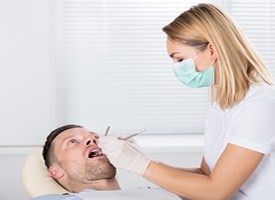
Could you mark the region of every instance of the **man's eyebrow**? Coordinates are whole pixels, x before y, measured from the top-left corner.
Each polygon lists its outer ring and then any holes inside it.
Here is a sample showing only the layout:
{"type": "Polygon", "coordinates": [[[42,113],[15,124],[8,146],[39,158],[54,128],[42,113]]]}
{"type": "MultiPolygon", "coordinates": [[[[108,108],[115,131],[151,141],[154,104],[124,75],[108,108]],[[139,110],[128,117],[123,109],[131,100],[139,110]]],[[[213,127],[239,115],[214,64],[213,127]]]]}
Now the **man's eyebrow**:
{"type": "Polygon", "coordinates": [[[95,133],[90,131],[90,133],[94,135],[99,137],[99,134],[95,133]]]}
{"type": "Polygon", "coordinates": [[[72,135],[65,137],[61,142],[61,144],[65,143],[63,142],[70,138],[74,136],[72,135]]]}

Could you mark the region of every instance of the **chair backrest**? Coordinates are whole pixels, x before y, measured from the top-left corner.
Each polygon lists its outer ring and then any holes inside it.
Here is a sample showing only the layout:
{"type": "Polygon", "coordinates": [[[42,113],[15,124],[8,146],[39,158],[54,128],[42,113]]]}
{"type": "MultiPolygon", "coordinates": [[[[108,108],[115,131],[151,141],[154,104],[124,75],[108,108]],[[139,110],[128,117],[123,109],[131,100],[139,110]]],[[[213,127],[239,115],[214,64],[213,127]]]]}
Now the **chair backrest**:
{"type": "Polygon", "coordinates": [[[43,160],[42,153],[42,148],[39,148],[30,154],[25,161],[23,168],[22,173],[23,184],[27,192],[32,198],[35,197],[46,194],[60,194],[67,193],[69,192],[62,187],[52,178],[48,172],[43,160]]]}

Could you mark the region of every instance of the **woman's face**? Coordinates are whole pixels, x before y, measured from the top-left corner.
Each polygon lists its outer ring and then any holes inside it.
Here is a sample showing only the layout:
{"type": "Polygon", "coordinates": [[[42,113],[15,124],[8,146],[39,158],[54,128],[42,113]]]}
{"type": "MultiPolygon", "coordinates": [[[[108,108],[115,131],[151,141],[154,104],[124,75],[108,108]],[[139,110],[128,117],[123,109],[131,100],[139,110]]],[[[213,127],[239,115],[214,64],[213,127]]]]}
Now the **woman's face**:
{"type": "Polygon", "coordinates": [[[167,50],[168,54],[172,59],[174,63],[179,62],[186,60],[193,57],[196,68],[198,72],[202,71],[211,66],[212,63],[214,59],[213,58],[213,53],[211,53],[210,45],[209,44],[205,50],[201,52],[197,49],[191,46],[185,45],[181,43],[174,40],[171,40],[168,36],[167,41],[167,50]]]}

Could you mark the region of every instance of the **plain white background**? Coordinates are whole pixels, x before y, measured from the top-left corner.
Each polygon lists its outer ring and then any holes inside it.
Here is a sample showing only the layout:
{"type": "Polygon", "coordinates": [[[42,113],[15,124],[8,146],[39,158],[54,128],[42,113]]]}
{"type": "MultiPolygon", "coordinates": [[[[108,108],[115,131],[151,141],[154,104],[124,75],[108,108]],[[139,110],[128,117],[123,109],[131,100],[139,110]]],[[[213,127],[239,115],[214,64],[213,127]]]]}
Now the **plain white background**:
{"type": "Polygon", "coordinates": [[[50,29],[49,4],[49,0],[0,0],[0,22],[1,26],[0,31],[0,67],[1,71],[0,76],[0,89],[1,93],[0,104],[0,122],[1,128],[0,141],[0,145],[33,145],[38,143],[38,141],[43,141],[46,134],[55,127],[55,91],[54,87],[55,83],[54,73],[53,58],[51,54],[50,29]]]}
{"type": "Polygon", "coordinates": [[[50,36],[49,31],[50,29],[49,0],[0,0],[0,7],[0,89],[1,93],[0,104],[0,124],[1,128],[0,139],[0,199],[29,199],[24,190],[21,180],[21,172],[23,164],[27,154],[31,152],[35,145],[41,145],[49,131],[56,127],[55,110],[55,91],[54,87],[55,83],[53,63],[53,59],[51,53],[50,36]]]}

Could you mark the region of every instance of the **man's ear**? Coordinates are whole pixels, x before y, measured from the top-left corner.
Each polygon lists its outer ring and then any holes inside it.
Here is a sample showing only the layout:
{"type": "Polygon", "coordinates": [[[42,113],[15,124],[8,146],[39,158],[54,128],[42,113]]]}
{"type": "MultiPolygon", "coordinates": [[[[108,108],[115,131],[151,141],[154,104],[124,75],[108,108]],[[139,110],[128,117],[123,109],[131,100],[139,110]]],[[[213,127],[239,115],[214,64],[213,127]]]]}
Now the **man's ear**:
{"type": "Polygon", "coordinates": [[[59,179],[64,176],[65,172],[64,171],[60,166],[55,163],[51,165],[48,169],[48,171],[53,178],[55,179],[59,179]]]}

